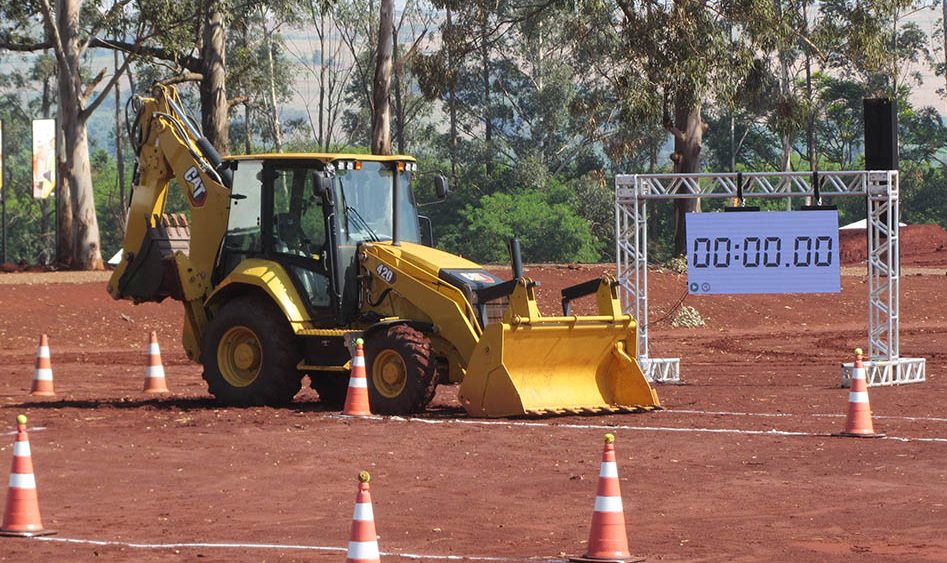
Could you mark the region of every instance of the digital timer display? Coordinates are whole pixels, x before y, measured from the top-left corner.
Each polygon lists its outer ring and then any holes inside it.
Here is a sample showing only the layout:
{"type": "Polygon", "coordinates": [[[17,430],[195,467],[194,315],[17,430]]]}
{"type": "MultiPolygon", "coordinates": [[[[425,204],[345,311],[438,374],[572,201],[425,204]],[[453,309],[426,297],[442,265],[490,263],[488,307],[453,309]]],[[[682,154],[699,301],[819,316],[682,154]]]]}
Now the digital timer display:
{"type": "Polygon", "coordinates": [[[688,282],[688,291],[693,294],[802,293],[831,293],[840,291],[840,273],[837,210],[813,210],[809,211],[772,212],[692,213],[686,214],[688,282]]]}

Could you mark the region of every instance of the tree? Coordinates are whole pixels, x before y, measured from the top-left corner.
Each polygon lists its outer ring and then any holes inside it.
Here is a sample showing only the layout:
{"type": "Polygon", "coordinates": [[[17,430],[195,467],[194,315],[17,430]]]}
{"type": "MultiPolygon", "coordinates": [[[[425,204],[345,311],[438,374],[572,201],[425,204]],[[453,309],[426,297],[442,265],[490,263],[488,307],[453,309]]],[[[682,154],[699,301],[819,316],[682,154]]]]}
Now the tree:
{"type": "MultiPolygon", "coordinates": [[[[583,5],[576,22],[583,41],[576,46],[590,59],[596,56],[590,49],[596,49],[599,59],[610,62],[591,67],[599,79],[610,87],[628,115],[646,116],[649,121],[663,125],[673,138],[674,147],[671,157],[675,173],[700,172],[702,141],[706,128],[703,112],[708,101],[725,96],[727,90],[743,88],[753,67],[758,30],[775,25],[771,3],[733,3],[711,0],[675,0],[669,4],[646,0],[617,0],[618,10],[605,3],[590,3],[583,5]],[[730,34],[734,25],[742,31],[738,37],[730,34]]],[[[674,202],[676,252],[683,253],[686,240],[684,217],[687,212],[699,210],[699,199],[681,199],[674,202]]]]}
{"type": "Polygon", "coordinates": [[[380,0],[378,36],[377,44],[378,48],[373,85],[373,90],[371,148],[373,154],[387,155],[392,153],[391,141],[390,91],[393,60],[394,6],[394,0],[380,0]]]}
{"type": "MultiPolygon", "coordinates": [[[[92,78],[86,76],[82,63],[83,57],[96,35],[121,15],[127,4],[117,3],[108,8],[81,10],[82,0],[56,0],[54,5],[44,0],[39,3],[40,11],[37,15],[12,3],[2,9],[6,24],[0,30],[0,48],[18,51],[36,51],[51,49],[56,57],[58,77],[59,124],[62,134],[59,195],[60,261],[78,269],[101,269],[103,265],[101,256],[99,231],[95,208],[86,125],[90,116],[106,98],[134,57],[130,55],[95,96],[95,91],[107,74],[105,69],[92,78]],[[33,37],[30,33],[38,20],[44,33],[44,38],[33,37]]],[[[149,30],[140,24],[134,32],[136,39],[128,48],[133,55],[137,51],[149,30]]]]}

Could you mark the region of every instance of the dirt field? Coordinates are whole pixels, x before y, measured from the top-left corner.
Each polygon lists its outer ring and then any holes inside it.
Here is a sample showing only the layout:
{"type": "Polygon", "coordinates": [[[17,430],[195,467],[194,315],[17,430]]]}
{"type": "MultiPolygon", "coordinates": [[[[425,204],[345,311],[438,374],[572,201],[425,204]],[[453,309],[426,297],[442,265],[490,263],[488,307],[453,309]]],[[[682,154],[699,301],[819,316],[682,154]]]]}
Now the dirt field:
{"type": "MultiPolygon", "coordinates": [[[[681,357],[683,385],[657,387],[667,411],[645,414],[518,421],[481,421],[467,418],[454,402],[456,387],[441,387],[431,412],[415,419],[345,419],[323,409],[312,391],[304,391],[291,408],[220,408],[209,400],[197,366],[188,362],[179,343],[182,309],[174,302],[136,306],[107,297],[103,275],[0,274],[0,465],[8,467],[16,413],[27,413],[44,524],[60,532],[48,541],[0,538],[0,561],[342,561],[345,553],[359,469],[370,469],[376,521],[384,560],[558,561],[584,551],[595,493],[603,432],[615,431],[624,505],[633,552],[654,561],[947,561],[947,411],[947,325],[944,261],[935,269],[906,271],[901,285],[902,354],[927,358],[927,383],[870,390],[876,428],[889,434],[884,441],[832,438],[843,426],[848,391],[838,388],[840,362],[849,360],[852,347],[866,345],[866,280],[858,268],[845,270],[842,295],[687,297],[708,322],[706,328],[678,329],[662,318],[685,292],[685,277],[659,272],[650,276],[652,357],[681,357]],[[147,333],[158,331],[172,396],[156,399],[141,394],[147,333]],[[44,400],[27,397],[39,333],[49,333],[57,397],[44,400]]],[[[541,281],[544,312],[555,312],[559,288],[600,274],[606,267],[533,267],[526,273],[541,281]]]]}

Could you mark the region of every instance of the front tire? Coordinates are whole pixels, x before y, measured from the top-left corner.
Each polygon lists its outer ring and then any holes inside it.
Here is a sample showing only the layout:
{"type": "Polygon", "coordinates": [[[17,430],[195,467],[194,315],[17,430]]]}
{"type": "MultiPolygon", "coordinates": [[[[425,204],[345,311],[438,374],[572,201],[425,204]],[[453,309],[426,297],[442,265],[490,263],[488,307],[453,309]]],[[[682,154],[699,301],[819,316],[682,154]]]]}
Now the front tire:
{"type": "Polygon", "coordinates": [[[399,415],[422,412],[434,395],[433,391],[437,384],[435,360],[431,355],[431,342],[423,333],[405,325],[393,325],[371,334],[365,344],[366,370],[371,409],[378,414],[399,415]]]}
{"type": "Polygon", "coordinates": [[[225,303],[209,323],[202,348],[201,361],[204,367],[203,377],[207,383],[209,392],[223,403],[233,405],[284,405],[292,401],[301,386],[301,376],[296,367],[301,357],[297,340],[280,309],[266,296],[244,296],[225,303]]]}

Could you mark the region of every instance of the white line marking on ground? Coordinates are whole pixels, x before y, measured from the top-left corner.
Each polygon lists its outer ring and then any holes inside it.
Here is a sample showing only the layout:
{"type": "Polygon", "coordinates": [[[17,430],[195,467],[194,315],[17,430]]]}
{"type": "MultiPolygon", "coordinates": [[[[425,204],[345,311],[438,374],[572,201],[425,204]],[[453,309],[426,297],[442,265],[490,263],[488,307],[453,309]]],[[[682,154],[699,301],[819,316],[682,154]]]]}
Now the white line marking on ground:
{"type": "MultiPolygon", "coordinates": [[[[718,416],[735,416],[758,417],[806,417],[804,416],[839,418],[844,418],[846,414],[804,414],[782,413],[765,413],[743,412],[715,411],[709,411],[682,409],[666,409],[658,411],[653,411],[657,413],[675,413],[694,414],[718,416]]],[[[941,417],[917,417],[905,416],[879,415],[873,414],[873,418],[880,419],[915,421],[942,422],[947,422],[947,418],[941,417]]]]}
{"type": "MultiPolygon", "coordinates": [[[[46,430],[46,427],[33,427],[26,430],[29,432],[36,432],[46,430]]],[[[16,435],[19,432],[15,431],[10,431],[1,433],[0,432],[0,436],[16,435]]]]}
{"type": "MultiPolygon", "coordinates": [[[[558,424],[538,422],[516,421],[494,421],[463,419],[435,419],[388,417],[388,420],[396,420],[429,424],[461,424],[487,426],[512,426],[558,428],[570,429],[631,430],[660,432],[705,433],[781,436],[816,437],[833,437],[831,433],[784,431],[775,429],[765,430],[749,430],[726,428],[691,428],[619,425],[585,424],[558,424]]],[[[947,443],[947,438],[934,437],[930,438],[913,438],[888,436],[887,439],[905,442],[942,442],[947,443]]]]}
{"type": "MultiPolygon", "coordinates": [[[[259,549],[315,551],[330,552],[347,552],[347,547],[285,544],[220,542],[218,543],[200,542],[158,543],[142,543],[118,541],[44,536],[31,538],[38,541],[43,541],[102,546],[118,546],[137,549],[194,549],[207,548],[230,549],[259,549]]],[[[502,562],[525,561],[533,561],[541,563],[562,563],[565,559],[549,558],[517,558],[482,556],[456,555],[438,555],[407,553],[389,552],[381,551],[380,555],[390,557],[396,557],[421,560],[474,561],[493,561],[502,562]]]]}

